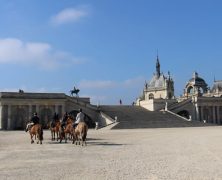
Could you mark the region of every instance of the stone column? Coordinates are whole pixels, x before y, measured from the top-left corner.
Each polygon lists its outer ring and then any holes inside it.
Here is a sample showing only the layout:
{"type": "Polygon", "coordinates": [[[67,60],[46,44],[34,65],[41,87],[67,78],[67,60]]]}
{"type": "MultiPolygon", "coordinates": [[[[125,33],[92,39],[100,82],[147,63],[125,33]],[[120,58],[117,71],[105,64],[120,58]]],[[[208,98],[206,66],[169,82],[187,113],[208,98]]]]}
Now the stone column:
{"type": "Polygon", "coordinates": [[[55,111],[58,115],[59,111],[59,105],[55,105],[55,111]]]}
{"type": "Polygon", "coordinates": [[[62,117],[65,112],[65,104],[62,104],[62,117]]]}
{"type": "Polygon", "coordinates": [[[201,119],[202,122],[204,119],[203,108],[205,107],[201,106],[200,107],[201,119]]]}
{"type": "Polygon", "coordinates": [[[213,123],[216,124],[216,117],[215,106],[212,106],[213,119],[213,123]]]}
{"type": "Polygon", "coordinates": [[[40,114],[39,109],[39,105],[36,105],[36,111],[39,116],[40,114]]]}
{"type": "Polygon", "coordinates": [[[11,124],[11,105],[8,105],[8,117],[7,130],[11,130],[12,129],[11,124]]]}
{"type": "Polygon", "coordinates": [[[195,105],[195,108],[196,120],[200,120],[199,115],[199,110],[197,102],[195,105]]]}
{"type": "Polygon", "coordinates": [[[29,105],[28,110],[28,120],[30,120],[32,116],[32,105],[29,105]]]}
{"type": "Polygon", "coordinates": [[[220,106],[215,107],[217,108],[217,119],[218,121],[217,120],[218,124],[221,124],[220,115],[220,106]]]}

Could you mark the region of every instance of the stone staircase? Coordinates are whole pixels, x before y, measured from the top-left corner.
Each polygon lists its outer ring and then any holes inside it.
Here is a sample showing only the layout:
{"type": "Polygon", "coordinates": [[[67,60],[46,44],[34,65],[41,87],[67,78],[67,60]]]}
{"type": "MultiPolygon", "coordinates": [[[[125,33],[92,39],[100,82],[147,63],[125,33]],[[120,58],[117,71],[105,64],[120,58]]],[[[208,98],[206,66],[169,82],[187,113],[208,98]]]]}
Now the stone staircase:
{"type": "Polygon", "coordinates": [[[122,105],[118,106],[100,106],[101,111],[109,116],[114,119],[117,117],[118,124],[111,129],[126,129],[147,128],[163,128],[184,127],[195,127],[208,126],[213,124],[205,124],[201,122],[197,121],[187,121],[182,118],[179,117],[168,112],[156,111],[149,111],[141,107],[137,106],[125,106],[122,105]]]}

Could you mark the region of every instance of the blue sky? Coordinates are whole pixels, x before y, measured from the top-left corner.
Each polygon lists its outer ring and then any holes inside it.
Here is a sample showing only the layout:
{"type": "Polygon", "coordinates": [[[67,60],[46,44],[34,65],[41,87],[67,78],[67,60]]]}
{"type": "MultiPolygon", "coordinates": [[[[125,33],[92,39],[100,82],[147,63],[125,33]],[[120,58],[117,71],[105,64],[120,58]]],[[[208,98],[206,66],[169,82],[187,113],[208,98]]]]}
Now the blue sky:
{"type": "Polygon", "coordinates": [[[214,77],[218,80],[222,80],[221,68],[222,64],[222,3],[218,0],[167,0],[121,0],[62,0],[0,0],[0,87],[0,91],[17,91],[21,89],[27,92],[61,92],[69,94],[69,90],[75,86],[80,89],[79,96],[90,97],[93,104],[117,104],[121,98],[124,104],[131,104],[141,94],[145,80],[149,81],[155,71],[157,48],[161,65],[161,71],[166,74],[169,70],[175,82],[175,90],[177,96],[181,94],[186,83],[192,76],[193,72],[197,71],[201,77],[205,79],[209,86],[213,84],[214,77]]]}

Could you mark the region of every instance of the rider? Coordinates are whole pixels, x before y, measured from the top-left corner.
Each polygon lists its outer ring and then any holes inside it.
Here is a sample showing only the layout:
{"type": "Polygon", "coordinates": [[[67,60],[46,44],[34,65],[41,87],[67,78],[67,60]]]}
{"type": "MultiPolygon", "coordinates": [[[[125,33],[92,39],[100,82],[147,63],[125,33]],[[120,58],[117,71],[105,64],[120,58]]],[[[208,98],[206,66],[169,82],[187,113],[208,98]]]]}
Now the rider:
{"type": "Polygon", "coordinates": [[[63,116],[61,126],[63,129],[66,125],[68,117],[68,113],[66,112],[63,116]]]}
{"type": "Polygon", "coordinates": [[[85,115],[84,114],[82,111],[81,107],[79,110],[79,112],[76,117],[76,120],[73,125],[73,128],[77,128],[76,127],[80,122],[84,122],[85,115]]]}
{"type": "Polygon", "coordinates": [[[39,124],[39,117],[38,117],[36,112],[35,111],[33,118],[32,116],[31,122],[34,124],[32,125],[39,124]]]}
{"type": "Polygon", "coordinates": [[[40,122],[38,115],[37,117],[37,113],[35,112],[33,117],[31,118],[30,123],[27,124],[26,128],[26,132],[34,125],[39,124],[39,120],[40,122]]]}

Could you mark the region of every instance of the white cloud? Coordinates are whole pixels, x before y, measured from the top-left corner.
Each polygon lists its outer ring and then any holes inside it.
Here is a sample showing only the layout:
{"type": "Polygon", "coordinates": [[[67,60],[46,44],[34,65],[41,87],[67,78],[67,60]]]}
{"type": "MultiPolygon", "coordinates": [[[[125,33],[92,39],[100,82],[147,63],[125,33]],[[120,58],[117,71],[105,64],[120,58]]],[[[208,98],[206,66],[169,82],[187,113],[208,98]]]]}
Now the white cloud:
{"type": "Polygon", "coordinates": [[[5,39],[0,39],[0,63],[22,64],[27,65],[37,65],[37,67],[40,67],[46,69],[53,69],[58,67],[62,65],[73,64],[79,64],[84,62],[85,60],[81,58],[77,58],[73,56],[66,52],[54,50],[51,45],[47,43],[35,42],[25,42],[19,39],[13,38],[7,38],[5,39]]]}
{"type": "Polygon", "coordinates": [[[59,25],[63,24],[76,22],[83,18],[88,16],[89,14],[89,10],[88,6],[80,6],[82,7],[72,8],[67,8],[61,11],[57,14],[55,15],[51,18],[51,22],[55,25],[59,25]]]}

